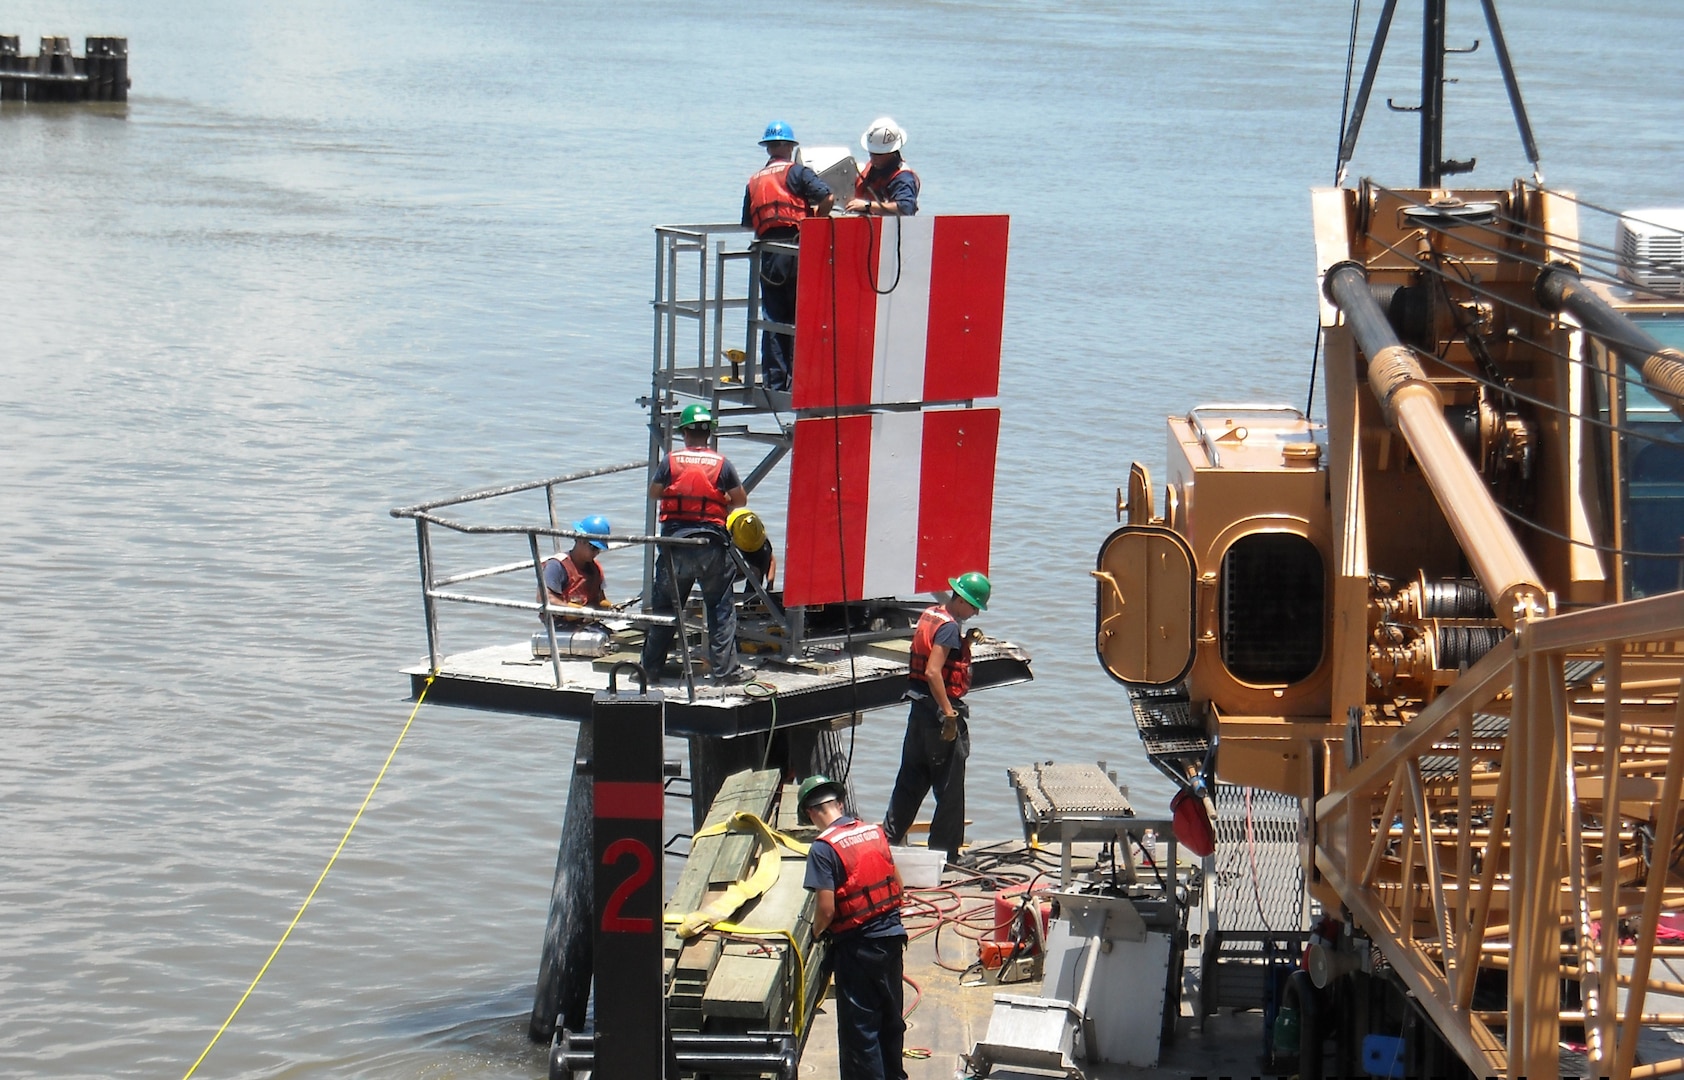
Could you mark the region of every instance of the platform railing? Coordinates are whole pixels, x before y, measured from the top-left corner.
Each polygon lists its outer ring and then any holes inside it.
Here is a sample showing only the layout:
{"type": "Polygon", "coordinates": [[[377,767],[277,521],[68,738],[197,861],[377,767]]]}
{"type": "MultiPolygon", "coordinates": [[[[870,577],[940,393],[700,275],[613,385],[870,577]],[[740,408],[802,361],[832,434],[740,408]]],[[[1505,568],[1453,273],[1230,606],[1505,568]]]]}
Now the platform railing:
{"type": "MultiPolygon", "coordinates": [[[[563,681],[553,615],[570,615],[574,612],[551,604],[543,582],[542,562],[560,548],[560,540],[584,538],[603,542],[672,547],[705,545],[707,540],[635,534],[588,534],[560,527],[556,506],[556,488],[568,483],[645,468],[645,462],[631,462],[516,484],[480,490],[391,510],[392,517],[413,519],[416,524],[419,562],[430,666],[438,670],[445,657],[439,629],[440,604],[448,603],[537,613],[548,635],[554,685],[559,688],[563,681]],[[435,528],[466,536],[518,536],[526,539],[527,558],[440,575],[435,549],[435,528]],[[471,525],[439,515],[438,510],[506,497],[543,489],[549,516],[549,525],[471,525]],[[525,572],[533,573],[536,601],[526,601],[453,590],[452,586],[525,572]],[[549,538],[550,552],[540,551],[540,537],[549,538]]],[[[689,673],[688,628],[682,607],[672,616],[618,609],[594,612],[638,624],[676,626],[684,669],[689,673]]]]}
{"type": "Polygon", "coordinates": [[[1401,728],[1362,727],[1364,747],[1352,747],[1346,776],[1316,805],[1315,865],[1470,1068],[1479,1075],[1555,1075],[1566,1029],[1581,1030],[1593,1075],[1624,1077],[1684,1074],[1684,1056],[1637,1065],[1636,1052],[1645,1027],[1684,1025],[1684,986],[1670,970],[1681,949],[1656,941],[1669,914],[1684,911],[1680,798],[1684,783],[1684,592],[1527,621],[1401,728]],[[1475,1007],[1476,980],[1487,970],[1507,973],[1507,1009],[1475,1007]],[[1576,982],[1582,1007],[1563,1006],[1563,986],[1576,982]]]}

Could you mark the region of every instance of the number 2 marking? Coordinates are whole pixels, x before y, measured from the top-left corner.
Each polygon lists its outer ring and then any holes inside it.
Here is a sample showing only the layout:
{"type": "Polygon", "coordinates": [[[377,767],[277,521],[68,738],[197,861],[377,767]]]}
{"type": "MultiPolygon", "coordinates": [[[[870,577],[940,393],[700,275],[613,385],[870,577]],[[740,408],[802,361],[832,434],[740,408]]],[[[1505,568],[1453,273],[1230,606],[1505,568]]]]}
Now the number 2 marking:
{"type": "Polygon", "coordinates": [[[654,867],[652,853],[646,844],[633,838],[619,838],[607,848],[602,858],[602,866],[612,866],[622,861],[624,856],[631,855],[636,861],[637,865],[630,875],[616,887],[608,899],[601,921],[601,931],[645,934],[654,932],[653,920],[645,917],[624,917],[620,913],[624,903],[651,878],[654,867]]]}

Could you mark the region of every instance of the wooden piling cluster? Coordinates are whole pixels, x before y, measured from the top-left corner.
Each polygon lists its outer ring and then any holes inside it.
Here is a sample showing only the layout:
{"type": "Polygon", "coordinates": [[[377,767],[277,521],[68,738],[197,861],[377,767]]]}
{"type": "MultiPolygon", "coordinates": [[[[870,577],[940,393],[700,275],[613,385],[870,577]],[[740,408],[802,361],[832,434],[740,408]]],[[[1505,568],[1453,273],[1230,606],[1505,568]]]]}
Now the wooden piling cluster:
{"type": "Polygon", "coordinates": [[[85,39],[85,56],[73,56],[70,37],[42,37],[38,56],[21,55],[19,35],[0,35],[0,100],[35,102],[127,101],[129,87],[127,38],[117,37],[89,37],[85,39]]]}
{"type": "MultiPolygon", "coordinates": [[[[804,971],[783,937],[738,938],[713,930],[683,941],[670,927],[666,930],[665,955],[668,992],[668,1021],[671,1030],[723,1034],[800,1029],[804,1035],[825,986],[822,943],[815,949],[812,930],[815,898],[804,886],[805,859],[785,849],[777,883],[735,915],[735,925],[764,930],[789,929],[806,960],[804,971]],[[795,1016],[796,980],[804,975],[801,1016],[795,1016]]],[[[758,854],[754,835],[728,833],[697,838],[666,908],[669,914],[686,914],[703,906],[751,872],[758,854]]],[[[740,771],[724,779],[704,824],[722,823],[741,810],[753,813],[779,830],[806,840],[818,833],[797,818],[795,784],[780,785],[778,769],[740,771]]]]}

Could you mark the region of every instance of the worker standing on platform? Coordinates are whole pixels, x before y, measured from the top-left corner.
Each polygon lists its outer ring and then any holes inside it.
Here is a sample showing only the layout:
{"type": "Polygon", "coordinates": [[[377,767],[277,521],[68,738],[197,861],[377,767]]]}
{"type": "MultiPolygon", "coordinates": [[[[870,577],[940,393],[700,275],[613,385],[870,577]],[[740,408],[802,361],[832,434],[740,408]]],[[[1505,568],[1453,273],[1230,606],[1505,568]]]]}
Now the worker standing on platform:
{"type": "MultiPolygon", "coordinates": [[[[687,406],[680,415],[679,427],[685,446],[664,456],[648,489],[649,497],[658,500],[661,536],[706,539],[706,545],[660,546],[649,611],[672,616],[680,610],[695,585],[700,584],[706,612],[710,679],[716,683],[737,681],[742,677],[735,646],[736,616],[734,592],[735,566],[728,550],[727,512],[747,503],[747,494],[732,463],[710,445],[715,422],[709,406],[698,403],[687,406]]],[[[649,679],[657,681],[678,629],[669,625],[649,625],[640,659],[649,679]]]]}
{"type": "MultiPolygon", "coordinates": [[[[590,535],[576,537],[569,552],[553,554],[543,561],[542,574],[548,602],[552,607],[579,606],[593,608],[607,606],[603,571],[597,560],[598,553],[607,549],[607,543],[590,537],[607,535],[612,531],[608,519],[602,515],[592,515],[572,524],[575,532],[590,535]]],[[[561,621],[575,619],[576,615],[552,613],[552,618],[561,621]]]]}
{"type": "Polygon", "coordinates": [[[840,1080],[905,1080],[902,1058],[905,1028],[902,977],[907,936],[900,917],[902,882],[882,827],[850,817],[844,809],[845,789],[841,784],[819,774],[804,781],[799,789],[798,804],[812,825],[822,830],[807,855],[805,886],[816,893],[814,936],[830,933],[829,959],[833,967],[837,1013],[840,1080]]]}
{"type": "Polygon", "coordinates": [[[862,214],[892,216],[911,216],[917,213],[921,183],[916,173],[904,164],[901,153],[906,141],[906,133],[891,117],[881,117],[874,121],[861,138],[861,143],[870,155],[870,165],[857,177],[853,196],[845,206],[848,211],[862,214]]]}
{"type": "MultiPolygon", "coordinates": [[[[800,223],[805,217],[829,215],[834,203],[834,195],[813,170],[793,160],[798,144],[788,123],[776,120],[767,126],[761,144],[768,152],[768,162],[749,179],[743,201],[741,225],[754,229],[756,240],[796,241],[800,223]]],[[[793,326],[796,314],[797,258],[791,253],[765,251],[760,259],[760,290],[764,318],[793,326]]],[[[767,331],[762,333],[761,358],[766,389],[788,391],[791,387],[793,364],[793,337],[767,331]]]]}
{"type": "Polygon", "coordinates": [[[965,763],[971,749],[968,725],[969,705],[963,700],[971,683],[971,641],[962,633],[962,622],[985,608],[992,592],[989,580],[979,572],[968,572],[948,581],[954,592],[945,603],[931,606],[921,614],[910,646],[908,698],[911,703],[901,762],[883,827],[892,844],[902,844],[927,792],[935,791],[935,808],[928,839],[929,849],[944,851],[948,862],[956,862],[964,839],[965,799],[964,787],[965,763]]]}

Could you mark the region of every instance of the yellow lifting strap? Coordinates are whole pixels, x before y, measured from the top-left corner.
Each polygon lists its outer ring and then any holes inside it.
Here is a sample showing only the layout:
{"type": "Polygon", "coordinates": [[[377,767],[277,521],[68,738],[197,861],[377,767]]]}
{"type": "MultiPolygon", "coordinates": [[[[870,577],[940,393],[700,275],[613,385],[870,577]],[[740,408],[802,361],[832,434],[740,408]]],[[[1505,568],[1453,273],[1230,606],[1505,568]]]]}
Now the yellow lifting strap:
{"type": "Polygon", "coordinates": [[[728,832],[751,833],[757,837],[759,850],[756,867],[747,879],[731,884],[721,896],[698,910],[687,914],[666,913],[663,923],[676,924],[678,935],[687,939],[710,929],[740,936],[782,938],[787,942],[796,961],[795,996],[793,1022],[795,1035],[802,1034],[805,1015],[806,958],[790,930],[753,928],[727,921],[748,901],[761,896],[779,880],[782,858],[779,847],[805,857],[810,846],[770,827],[754,813],[738,812],[725,821],[702,829],[693,835],[692,840],[728,832]]]}
{"type": "Polygon", "coordinates": [[[747,879],[734,882],[717,898],[695,911],[685,915],[667,914],[663,921],[676,924],[679,936],[687,939],[729,919],[749,901],[762,895],[778,881],[781,867],[780,845],[805,858],[808,845],[774,829],[753,813],[739,812],[724,821],[694,833],[693,840],[726,832],[751,833],[757,837],[759,850],[756,867],[747,879]]]}

